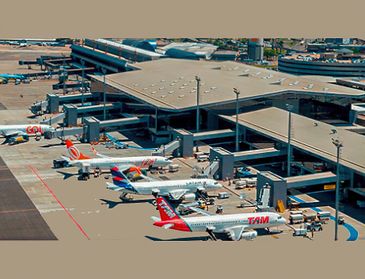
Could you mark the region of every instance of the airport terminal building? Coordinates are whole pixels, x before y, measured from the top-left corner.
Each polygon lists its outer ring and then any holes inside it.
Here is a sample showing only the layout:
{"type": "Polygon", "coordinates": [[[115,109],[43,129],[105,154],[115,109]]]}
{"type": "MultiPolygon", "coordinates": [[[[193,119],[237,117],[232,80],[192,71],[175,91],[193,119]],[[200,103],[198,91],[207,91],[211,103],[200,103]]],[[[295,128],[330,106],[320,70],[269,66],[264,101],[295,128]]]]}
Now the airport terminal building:
{"type": "MultiPolygon", "coordinates": [[[[362,103],[365,99],[365,92],[356,88],[325,82],[315,79],[265,69],[237,62],[188,59],[175,59],[162,56],[148,50],[138,50],[137,57],[133,62],[123,57],[120,52],[128,52],[130,48],[120,49],[120,45],[110,44],[107,49],[100,49],[106,44],[94,45],[92,40],[81,46],[73,46],[71,55],[75,64],[85,60],[87,65],[95,68],[94,73],[88,75],[90,82],[90,92],[82,96],[91,102],[90,106],[78,106],[68,102],[63,104],[64,122],[69,127],[75,126],[82,119],[85,127],[75,128],[74,132],[83,133],[85,142],[97,141],[104,131],[136,129],[157,146],[164,145],[163,152],[173,150],[175,155],[186,157],[192,156],[195,148],[201,142],[210,146],[211,169],[214,168],[215,178],[223,179],[233,177],[235,168],[243,165],[262,166],[262,181],[274,182],[267,178],[274,176],[264,174],[267,169],[278,175],[277,179],[285,189],[281,193],[304,186],[321,185],[335,182],[335,148],[332,143],[330,133],[336,129],[337,135],[344,136],[344,148],[352,149],[342,161],[341,177],[348,189],[360,189],[365,177],[365,162],[361,162],[361,148],[357,147],[362,144],[364,129],[356,123],[361,123],[364,111],[363,106],[353,106],[362,103]],[[294,141],[299,143],[293,145],[293,178],[287,178],[285,174],[287,149],[288,108],[294,116],[292,125],[294,141]],[[236,122],[235,124],[236,106],[238,106],[239,121],[238,126],[239,151],[235,150],[236,122]],[[312,166],[319,163],[324,165],[323,171],[318,175],[312,166]],[[323,132],[323,143],[318,142],[316,132],[323,132]],[[295,138],[304,132],[305,138],[295,138]],[[102,74],[102,68],[108,70],[102,74]],[[239,94],[235,94],[234,87],[239,94]]],[[[58,97],[50,94],[48,98],[48,105],[52,107],[51,112],[57,112],[62,99],[73,98],[80,99],[82,95],[58,97]]],[[[364,191],[356,190],[353,195],[365,197],[364,191]]]]}

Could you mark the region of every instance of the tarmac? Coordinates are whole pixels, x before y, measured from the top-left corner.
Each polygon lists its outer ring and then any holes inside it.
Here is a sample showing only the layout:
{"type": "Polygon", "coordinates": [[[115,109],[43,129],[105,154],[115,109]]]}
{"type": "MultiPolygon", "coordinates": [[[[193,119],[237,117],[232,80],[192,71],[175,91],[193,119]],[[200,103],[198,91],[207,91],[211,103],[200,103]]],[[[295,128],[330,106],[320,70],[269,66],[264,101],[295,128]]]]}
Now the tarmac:
{"type": "Polygon", "coordinates": [[[55,240],[56,238],[34,205],[16,179],[7,167],[3,160],[0,157],[0,236],[0,240],[55,240]]]}
{"type": "MultiPolygon", "coordinates": [[[[52,169],[52,161],[66,152],[65,148],[58,139],[37,141],[31,139],[26,143],[13,146],[0,145],[0,155],[3,160],[14,176],[20,187],[34,206],[20,202],[26,210],[31,209],[32,214],[41,216],[49,227],[50,232],[46,233],[43,225],[41,231],[49,237],[53,236],[61,241],[76,240],[117,240],[130,245],[139,242],[139,247],[143,247],[143,243],[154,241],[205,241],[209,239],[206,233],[187,233],[153,227],[150,217],[159,215],[152,203],[152,198],[147,196],[135,197],[133,201],[127,203],[120,201],[118,193],[106,189],[106,182],[110,180],[109,176],[105,174],[97,178],[92,177],[87,181],[78,181],[76,168],[52,169]]],[[[0,85],[1,102],[6,109],[0,110],[0,124],[39,122],[43,117],[33,117],[27,108],[33,102],[44,98],[46,93],[51,92],[51,86],[55,81],[44,80],[27,84],[15,85],[11,83],[6,85],[0,85]],[[19,97],[22,93],[23,98],[19,97]]],[[[254,242],[263,243],[269,243],[273,241],[283,241],[294,244],[298,242],[312,241],[331,244],[333,237],[335,222],[331,221],[324,225],[324,230],[315,234],[313,239],[292,236],[293,228],[289,226],[283,226],[276,229],[282,233],[274,233],[270,234],[261,232],[254,242]]],[[[256,196],[255,189],[236,190],[226,181],[222,181],[225,187],[220,191],[228,191],[231,195],[229,199],[217,200],[216,204],[224,205],[224,213],[252,212],[254,207],[238,208],[241,202],[240,195],[244,192],[246,200],[254,200],[256,196]]],[[[156,179],[176,179],[189,178],[192,174],[194,165],[206,166],[206,163],[199,163],[193,158],[178,158],[173,161],[181,166],[180,170],[176,173],[148,174],[156,179]]],[[[132,156],[149,154],[149,151],[134,149],[107,149],[103,144],[94,146],[100,153],[112,156],[132,156]]],[[[365,224],[345,215],[345,220],[359,231],[359,239],[365,238],[365,224]]],[[[346,228],[340,225],[339,234],[339,239],[345,241],[349,234],[346,228]]],[[[89,144],[76,144],[82,152],[92,155],[89,144]]],[[[14,189],[6,186],[0,193],[8,197],[14,189]]],[[[22,220],[13,219],[18,227],[26,226],[22,220]]],[[[209,211],[214,212],[217,206],[210,206],[209,211]]],[[[0,223],[0,236],[9,230],[3,231],[0,223]]],[[[137,143],[129,138],[129,144],[137,143]]],[[[238,245],[245,245],[245,241],[240,241],[238,245]]],[[[0,72],[10,72],[6,70],[0,68],[0,72]]],[[[30,232],[24,239],[31,238],[30,232]]],[[[1,176],[3,170],[7,167],[1,167],[1,176]]],[[[18,189],[17,194],[22,193],[18,189]]],[[[288,217],[286,212],[283,216],[288,217]]],[[[30,231],[28,225],[26,229],[30,231]]],[[[10,202],[15,205],[18,203],[10,202]]]]}

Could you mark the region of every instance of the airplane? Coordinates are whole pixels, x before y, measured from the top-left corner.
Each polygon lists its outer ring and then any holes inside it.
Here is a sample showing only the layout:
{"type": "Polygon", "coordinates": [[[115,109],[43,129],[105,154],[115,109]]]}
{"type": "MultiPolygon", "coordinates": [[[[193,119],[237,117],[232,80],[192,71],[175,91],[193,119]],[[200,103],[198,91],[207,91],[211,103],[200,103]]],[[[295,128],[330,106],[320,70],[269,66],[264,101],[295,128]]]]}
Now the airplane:
{"type": "Polygon", "coordinates": [[[127,200],[127,194],[141,195],[165,196],[174,201],[193,199],[195,200],[197,192],[213,191],[222,188],[222,185],[213,179],[196,179],[174,180],[139,182],[135,182],[131,183],[125,175],[121,172],[117,166],[110,169],[113,179],[113,183],[107,183],[107,189],[113,190],[122,193],[120,197],[121,200],[127,200]]]}
{"type": "Polygon", "coordinates": [[[136,146],[130,146],[130,145],[119,140],[114,137],[110,134],[109,133],[105,133],[105,135],[115,147],[117,149],[122,149],[131,148],[143,150],[148,150],[155,151],[158,149],[156,148],[144,148],[136,146]]]}
{"type": "Polygon", "coordinates": [[[70,166],[76,166],[83,170],[84,172],[88,172],[89,169],[109,169],[117,165],[121,171],[135,171],[141,174],[143,169],[147,169],[151,167],[165,167],[173,162],[167,158],[160,156],[149,156],[127,157],[111,157],[97,153],[94,149],[94,151],[98,158],[92,158],[84,154],[77,149],[74,145],[71,140],[67,139],[65,142],[69,157],[63,156],[61,157],[67,161],[70,166]]]}
{"type": "Polygon", "coordinates": [[[44,133],[50,131],[55,131],[55,128],[49,125],[41,124],[17,124],[15,125],[0,125],[0,136],[5,137],[5,142],[4,140],[3,144],[9,143],[10,144],[15,144],[29,141],[29,136],[34,136],[37,141],[39,141],[44,133]]]}
{"type": "Polygon", "coordinates": [[[0,78],[4,79],[5,80],[13,79],[14,80],[23,80],[27,78],[24,75],[20,74],[0,74],[0,78]]]}
{"type": "Polygon", "coordinates": [[[201,232],[208,232],[215,241],[216,239],[215,233],[222,233],[227,235],[232,240],[237,241],[241,239],[251,240],[258,236],[255,229],[260,229],[280,226],[286,224],[286,219],[277,213],[271,212],[262,212],[215,215],[203,210],[197,208],[191,207],[191,209],[205,216],[183,217],[179,216],[175,210],[164,197],[158,197],[156,201],[158,210],[160,214],[160,218],[156,217],[151,217],[154,222],[153,225],[167,229],[180,230],[178,231],[192,232],[196,231],[201,232]]]}

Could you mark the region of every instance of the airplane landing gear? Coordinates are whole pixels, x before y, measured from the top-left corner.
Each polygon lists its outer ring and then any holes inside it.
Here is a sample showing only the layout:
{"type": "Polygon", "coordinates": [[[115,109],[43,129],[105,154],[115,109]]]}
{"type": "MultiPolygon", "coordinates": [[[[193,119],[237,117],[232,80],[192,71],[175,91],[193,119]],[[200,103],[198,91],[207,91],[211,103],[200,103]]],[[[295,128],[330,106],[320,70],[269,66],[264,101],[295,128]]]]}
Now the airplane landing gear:
{"type": "Polygon", "coordinates": [[[217,241],[217,239],[215,235],[212,230],[207,228],[206,231],[212,239],[212,240],[217,241]]]}
{"type": "Polygon", "coordinates": [[[131,197],[127,197],[128,194],[126,193],[122,193],[124,194],[121,194],[119,198],[121,198],[119,199],[125,202],[127,202],[133,200],[133,198],[131,197]]]}

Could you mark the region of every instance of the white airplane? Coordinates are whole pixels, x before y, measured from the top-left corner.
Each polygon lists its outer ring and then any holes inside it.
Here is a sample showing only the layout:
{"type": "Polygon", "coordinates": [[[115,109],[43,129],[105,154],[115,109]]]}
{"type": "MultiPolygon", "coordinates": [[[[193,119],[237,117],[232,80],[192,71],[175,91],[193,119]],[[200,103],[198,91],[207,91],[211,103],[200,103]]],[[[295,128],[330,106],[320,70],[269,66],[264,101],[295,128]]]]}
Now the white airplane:
{"type": "Polygon", "coordinates": [[[167,158],[160,156],[149,156],[127,157],[111,157],[95,152],[98,158],[92,158],[86,155],[79,151],[72,141],[67,139],[65,142],[69,157],[62,156],[63,159],[67,161],[70,166],[76,166],[80,168],[85,172],[89,171],[91,169],[110,169],[114,167],[114,166],[118,166],[120,170],[125,171],[136,171],[141,175],[141,169],[147,169],[151,167],[165,167],[173,162],[167,158]]]}
{"type": "Polygon", "coordinates": [[[166,196],[171,200],[191,199],[195,199],[197,192],[213,191],[223,187],[222,185],[213,179],[198,179],[176,180],[155,181],[143,182],[135,182],[131,183],[123,173],[116,167],[111,168],[111,173],[113,177],[113,183],[107,183],[107,189],[113,190],[122,193],[120,197],[121,200],[125,200],[128,194],[141,195],[166,196]]]}
{"type": "Polygon", "coordinates": [[[254,229],[260,229],[272,227],[275,227],[286,224],[286,220],[280,215],[276,213],[270,212],[244,213],[220,215],[213,215],[209,212],[192,207],[189,208],[205,216],[183,217],[179,216],[173,207],[162,197],[157,197],[157,206],[160,214],[160,218],[155,217],[151,217],[154,222],[153,225],[167,229],[171,229],[188,232],[192,232],[196,231],[201,232],[208,232],[216,240],[215,233],[224,233],[231,239],[237,241],[241,239],[249,240],[257,237],[257,233],[254,229]]]}
{"type": "Polygon", "coordinates": [[[42,135],[47,131],[55,131],[55,128],[51,126],[42,124],[22,124],[18,125],[0,125],[0,136],[5,137],[6,139],[3,143],[15,144],[28,141],[30,136],[34,136],[37,141],[40,140],[42,135]]]}

